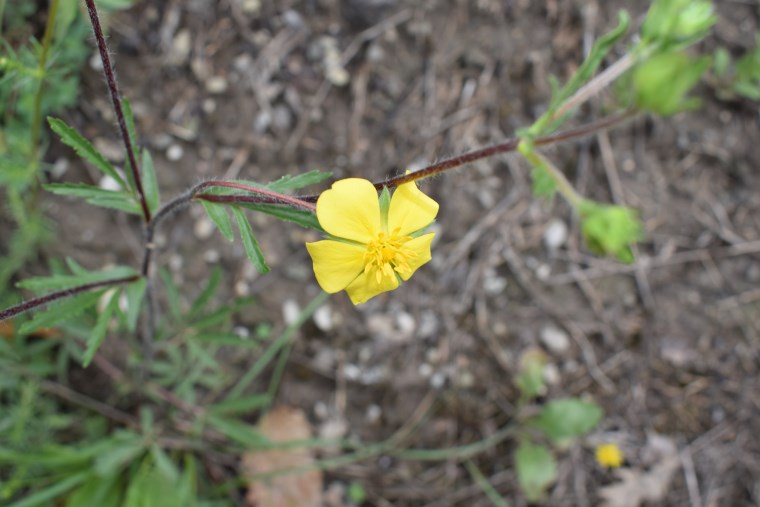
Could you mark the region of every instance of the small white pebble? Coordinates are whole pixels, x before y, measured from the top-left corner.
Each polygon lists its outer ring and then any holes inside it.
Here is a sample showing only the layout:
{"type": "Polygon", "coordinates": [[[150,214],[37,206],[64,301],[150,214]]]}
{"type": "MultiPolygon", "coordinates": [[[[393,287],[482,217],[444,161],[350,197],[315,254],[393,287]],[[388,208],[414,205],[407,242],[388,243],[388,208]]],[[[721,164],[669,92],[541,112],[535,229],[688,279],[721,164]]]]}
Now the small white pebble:
{"type": "Polygon", "coordinates": [[[401,312],[397,313],[396,318],[396,324],[399,332],[405,336],[413,334],[416,327],[416,322],[413,316],[407,312],[401,312]]]}
{"type": "Polygon", "coordinates": [[[205,81],[205,86],[206,90],[210,93],[215,94],[219,94],[223,93],[227,90],[228,86],[228,82],[226,78],[222,76],[214,76],[205,81]]]}
{"type": "Polygon", "coordinates": [[[203,240],[208,239],[213,233],[215,227],[212,221],[206,217],[202,217],[196,221],[194,225],[194,233],[197,238],[203,240]]]}
{"type": "Polygon", "coordinates": [[[369,423],[374,423],[378,422],[382,415],[382,410],[380,406],[375,404],[372,404],[367,407],[366,418],[369,423]]]}
{"type": "Polygon", "coordinates": [[[552,219],[549,225],[544,232],[543,240],[545,245],[548,250],[553,251],[564,245],[568,237],[568,228],[564,221],[557,219],[552,219]]]}
{"type": "Polygon", "coordinates": [[[560,380],[560,372],[557,366],[553,363],[549,363],[544,366],[543,373],[543,377],[546,383],[550,385],[557,385],[560,380]]]}
{"type": "Polygon", "coordinates": [[[244,297],[250,295],[250,288],[248,283],[244,280],[238,280],[234,286],[234,291],[237,297],[244,297]]]}
{"type": "Polygon", "coordinates": [[[167,159],[171,161],[177,161],[181,159],[184,154],[184,150],[180,145],[175,143],[170,145],[167,149],[166,154],[167,159]]]}
{"type": "Polygon", "coordinates": [[[325,332],[329,331],[333,328],[333,324],[332,311],[329,305],[322,305],[314,312],[313,319],[317,328],[325,332]]]}
{"type": "Polygon", "coordinates": [[[204,252],[203,257],[204,261],[209,264],[215,264],[219,262],[220,258],[220,254],[217,250],[211,249],[204,252]]]}
{"type": "Polygon", "coordinates": [[[357,380],[361,375],[361,369],[357,365],[350,363],[346,363],[343,368],[343,373],[346,379],[353,381],[357,380]]]}
{"type": "Polygon", "coordinates": [[[282,306],[283,319],[286,325],[290,325],[294,323],[298,318],[301,311],[300,307],[297,302],[293,299],[287,299],[282,306]]]}
{"type": "Polygon", "coordinates": [[[446,380],[446,376],[440,372],[435,372],[430,378],[430,383],[431,387],[435,389],[441,389],[444,385],[446,380]]]}
{"type": "Polygon", "coordinates": [[[98,185],[100,189],[112,191],[117,191],[121,190],[121,187],[117,181],[110,176],[106,175],[101,178],[98,185]]]}
{"type": "Polygon", "coordinates": [[[494,295],[502,293],[507,286],[508,282],[506,278],[502,277],[494,276],[487,276],[483,281],[483,289],[486,293],[494,295]]]}
{"type": "Polygon", "coordinates": [[[326,403],[322,401],[317,401],[314,405],[314,413],[317,418],[322,420],[326,419],[329,415],[329,410],[326,403]]]}
{"type": "Polygon", "coordinates": [[[536,267],[535,272],[537,278],[542,281],[546,280],[550,277],[551,273],[551,267],[547,264],[541,263],[536,267]]]}
{"type": "Polygon", "coordinates": [[[171,271],[176,272],[181,271],[184,264],[184,261],[182,256],[176,254],[172,254],[169,259],[169,267],[171,271]]]}
{"type": "Polygon", "coordinates": [[[333,417],[324,422],[319,429],[319,436],[324,439],[333,439],[340,438],[346,435],[349,429],[348,424],[343,418],[333,417]]]}
{"type": "Polygon", "coordinates": [[[464,370],[459,373],[457,377],[457,386],[465,389],[472,388],[475,383],[475,377],[472,372],[468,370],[464,370]]]}
{"type": "Polygon", "coordinates": [[[429,378],[433,373],[433,366],[428,363],[423,363],[419,365],[418,370],[419,375],[424,378],[429,378]]]}
{"type": "Polygon", "coordinates": [[[241,338],[245,339],[250,337],[250,333],[249,329],[243,326],[235,326],[233,330],[234,334],[241,338]]]}
{"type": "Polygon", "coordinates": [[[558,354],[566,352],[570,345],[569,337],[565,331],[552,325],[548,325],[543,327],[540,332],[540,340],[550,351],[558,354]]]}

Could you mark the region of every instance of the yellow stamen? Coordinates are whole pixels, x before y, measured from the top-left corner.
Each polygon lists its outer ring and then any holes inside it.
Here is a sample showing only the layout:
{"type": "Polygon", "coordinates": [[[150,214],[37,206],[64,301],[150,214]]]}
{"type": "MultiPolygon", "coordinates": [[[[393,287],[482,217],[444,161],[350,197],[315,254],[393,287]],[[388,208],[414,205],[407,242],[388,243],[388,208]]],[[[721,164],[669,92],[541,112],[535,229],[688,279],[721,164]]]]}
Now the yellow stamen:
{"type": "Polygon", "coordinates": [[[416,253],[403,245],[412,239],[410,236],[403,236],[399,235],[400,229],[396,228],[389,236],[382,232],[378,234],[377,238],[367,244],[367,249],[364,255],[364,262],[365,264],[364,273],[369,274],[374,271],[374,278],[379,285],[384,277],[392,278],[394,275],[394,271],[400,273],[411,273],[411,268],[408,262],[416,256],[416,253]]]}

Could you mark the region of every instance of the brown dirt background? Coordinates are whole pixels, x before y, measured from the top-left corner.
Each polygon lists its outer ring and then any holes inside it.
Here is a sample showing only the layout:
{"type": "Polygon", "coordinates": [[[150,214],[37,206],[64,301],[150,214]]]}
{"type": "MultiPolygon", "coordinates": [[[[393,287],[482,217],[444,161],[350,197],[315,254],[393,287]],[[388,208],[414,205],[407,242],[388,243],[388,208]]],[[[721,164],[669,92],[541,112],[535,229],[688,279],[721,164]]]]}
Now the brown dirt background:
{"type": "MultiPolygon", "coordinates": [[[[747,101],[719,102],[712,87],[701,85],[702,109],[666,119],[640,118],[616,130],[547,152],[584,195],[640,209],[647,230],[633,268],[589,255],[579,241],[578,222],[564,202],[542,203],[531,198],[527,165],[512,155],[484,160],[422,185],[441,205],[433,260],[399,290],[354,308],[344,294],[332,296],[319,318],[300,330],[279,396],[281,403],[303,408],[319,433],[380,441],[408,424],[421,423],[406,445],[435,448],[464,444],[483,438],[513,418],[517,391],[512,383],[521,353],[536,346],[546,351],[552,385],[546,397],[587,396],[604,406],[605,418],[594,434],[560,453],[559,479],[544,505],[580,506],[600,504],[599,490],[616,479],[593,462],[593,444],[613,440],[624,448],[628,469],[644,472],[655,465],[646,445],[650,434],[664,435],[677,445],[679,466],[661,499],[649,505],[730,506],[760,505],[760,163],[758,105],[747,101]],[[548,228],[568,228],[567,240],[551,250],[544,243],[548,228]],[[560,342],[540,338],[553,332],[560,342]]],[[[333,171],[335,178],[358,176],[376,180],[451,155],[504,140],[537,117],[549,98],[548,74],[566,79],[581,61],[590,41],[614,26],[617,9],[626,8],[636,21],[646,11],[646,1],[348,0],[143,1],[109,19],[110,42],[123,92],[132,100],[142,144],[153,151],[164,199],[211,175],[266,181],[316,168],[333,171]],[[335,87],[325,78],[330,57],[346,64],[347,84],[335,87]]],[[[318,291],[303,244],[313,234],[257,216],[251,219],[273,272],[259,277],[246,260],[240,243],[229,244],[216,232],[210,235],[199,205],[173,218],[159,234],[159,264],[168,267],[189,298],[198,293],[213,263],[225,268],[224,298],[250,293],[257,302],[238,315],[238,326],[252,328],[264,321],[282,330],[287,314],[306,305],[318,291]]],[[[458,462],[416,463],[380,457],[326,474],[333,491],[356,479],[369,494],[366,505],[435,506],[491,504],[458,462]]],[[[139,229],[132,220],[56,198],[49,211],[60,229],[61,251],[92,267],[139,260],[139,229]]],[[[91,68],[85,74],[81,104],[65,118],[105,149],[119,146],[101,75],[91,68]]],[[[755,1],[718,0],[718,27],[701,48],[709,52],[721,44],[737,55],[751,46],[760,21],[760,8],[755,1]]],[[[511,505],[522,506],[511,460],[513,441],[476,456],[475,463],[511,505]]],[[[66,181],[97,181],[70,153],[66,181]]],[[[580,112],[579,121],[589,121],[604,112],[605,96],[580,112]]],[[[255,358],[230,358],[229,367],[244,370],[255,358]]]]}

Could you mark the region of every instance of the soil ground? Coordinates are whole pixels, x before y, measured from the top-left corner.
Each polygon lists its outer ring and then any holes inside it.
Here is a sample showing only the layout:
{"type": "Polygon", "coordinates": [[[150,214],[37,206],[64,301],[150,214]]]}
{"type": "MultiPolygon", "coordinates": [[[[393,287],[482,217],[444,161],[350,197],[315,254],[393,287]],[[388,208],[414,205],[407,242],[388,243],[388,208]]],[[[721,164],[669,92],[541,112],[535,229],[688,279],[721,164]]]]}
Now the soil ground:
{"type": "MultiPolygon", "coordinates": [[[[593,445],[612,440],[624,449],[630,488],[660,488],[647,505],[760,506],[760,163],[758,105],[747,101],[720,101],[706,84],[697,92],[704,102],[701,110],[665,119],[642,117],[612,131],[547,152],[585,196],[638,208],[647,228],[633,267],[589,255],[581,243],[577,219],[560,199],[548,204],[531,198],[528,167],[514,156],[493,157],[422,185],[441,204],[433,261],[400,289],[355,308],[344,294],[333,296],[316,319],[301,330],[279,394],[279,403],[302,408],[321,433],[380,442],[406,425],[421,423],[412,436],[414,447],[442,448],[481,440],[512,419],[517,393],[513,381],[521,354],[538,346],[549,357],[547,400],[563,396],[589,397],[604,406],[604,421],[592,435],[560,453],[559,478],[544,505],[572,506],[599,505],[603,496],[631,499],[632,492],[604,489],[619,479],[594,463],[593,445]],[[658,473],[666,452],[677,458],[673,473],[658,473]]],[[[110,42],[123,92],[132,100],[142,144],[153,151],[165,198],[210,175],[265,181],[315,168],[374,180],[507,138],[538,116],[550,98],[549,74],[566,79],[578,65],[592,40],[614,26],[617,9],[626,8],[636,21],[646,10],[646,1],[348,0],[191,1],[143,2],[109,19],[110,42]]],[[[177,215],[159,234],[160,260],[190,297],[198,292],[213,263],[225,268],[224,299],[248,293],[257,299],[236,324],[251,329],[263,321],[281,330],[294,308],[303,308],[318,292],[303,243],[315,235],[256,216],[252,221],[273,272],[257,276],[238,242],[228,245],[217,232],[210,234],[200,206],[177,215]]],[[[368,490],[367,506],[490,506],[488,498],[458,462],[406,462],[382,458],[354,464],[326,475],[333,489],[357,480],[368,490]]],[[[61,250],[91,267],[139,259],[139,227],[115,213],[93,213],[71,201],[55,200],[50,213],[60,221],[61,250]]],[[[81,104],[65,118],[104,148],[119,146],[101,75],[93,68],[86,72],[81,104]]],[[[724,45],[736,55],[751,47],[760,25],[760,7],[753,0],[716,1],[720,22],[702,50],[724,45]]],[[[508,441],[475,457],[474,462],[513,506],[527,505],[518,491],[511,456],[515,443],[508,441]]],[[[93,181],[94,175],[62,149],[72,161],[64,180],[93,181]]],[[[602,115],[607,97],[582,110],[580,122],[602,115]]],[[[254,358],[235,357],[228,366],[244,370],[254,358]]]]}

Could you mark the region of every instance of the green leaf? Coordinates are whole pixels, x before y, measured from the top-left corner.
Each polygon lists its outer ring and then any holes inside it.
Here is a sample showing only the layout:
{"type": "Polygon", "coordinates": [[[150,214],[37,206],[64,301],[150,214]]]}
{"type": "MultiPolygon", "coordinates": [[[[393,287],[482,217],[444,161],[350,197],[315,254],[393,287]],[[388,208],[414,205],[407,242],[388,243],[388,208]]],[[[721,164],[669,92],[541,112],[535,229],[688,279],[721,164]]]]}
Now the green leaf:
{"type": "Polygon", "coordinates": [[[228,419],[217,415],[209,414],[207,421],[209,425],[229,438],[247,447],[253,447],[258,448],[266,446],[270,441],[252,426],[248,424],[235,419],[228,419]]]}
{"type": "Polygon", "coordinates": [[[642,226],[635,210],[619,206],[600,204],[587,200],[582,202],[578,208],[582,221],[581,228],[589,249],[596,254],[605,255],[612,255],[622,262],[631,263],[633,259],[633,254],[630,247],[642,238],[642,226]]]}
{"type": "Polygon", "coordinates": [[[47,506],[53,504],[54,500],[73,488],[86,481],[91,475],[90,471],[86,471],[66,476],[68,477],[46,488],[39,489],[27,496],[23,499],[8,505],[5,507],[28,507],[47,506]]]}
{"type": "Polygon", "coordinates": [[[114,290],[106,306],[98,318],[95,326],[87,341],[87,346],[83,356],[82,363],[85,368],[89,365],[106,336],[109,324],[114,313],[117,308],[119,299],[121,294],[120,290],[114,290]]]}
{"type": "Polygon", "coordinates": [[[713,13],[713,6],[710,0],[655,0],[652,4],[641,27],[641,40],[644,45],[656,45],[663,49],[684,47],[697,41],[706,36],[709,30],[716,22],[717,18],[713,13]]]}
{"type": "Polygon", "coordinates": [[[695,59],[681,52],[669,52],[656,55],[633,70],[633,85],[636,104],[640,109],[653,112],[665,116],[671,115],[682,111],[694,109],[699,106],[699,99],[685,97],[699,81],[702,75],[711,66],[711,59],[707,56],[695,59]]]}
{"type": "Polygon", "coordinates": [[[524,352],[521,356],[519,362],[519,372],[515,379],[515,383],[520,390],[523,398],[530,399],[545,393],[546,389],[544,378],[544,368],[547,362],[546,356],[540,349],[532,348],[524,352]]]}
{"type": "Polygon", "coordinates": [[[167,269],[163,268],[159,270],[159,276],[163,282],[166,290],[171,315],[175,321],[179,321],[181,317],[181,299],[179,290],[172,277],[171,273],[167,269]]]}
{"type": "Polygon", "coordinates": [[[46,184],[42,187],[57,195],[62,195],[82,198],[90,204],[95,206],[116,209],[132,214],[141,214],[140,207],[135,200],[133,195],[127,192],[106,190],[101,188],[89,185],[76,183],[59,183],[57,184],[46,184]]]}
{"type": "Polygon", "coordinates": [[[148,150],[144,148],[142,155],[142,180],[146,199],[150,213],[154,215],[160,204],[160,199],[158,183],[154,165],[152,158],[148,150]]]}
{"type": "Polygon", "coordinates": [[[115,447],[102,454],[95,459],[94,468],[97,474],[101,476],[106,476],[113,475],[118,473],[132,462],[146,450],[145,445],[137,435],[130,435],[132,438],[126,438],[115,447]]]}
{"type": "Polygon", "coordinates": [[[205,287],[192,304],[190,312],[191,315],[197,315],[204,310],[215,293],[218,287],[222,277],[222,271],[220,267],[215,265],[212,269],[205,287]]]}
{"type": "Polygon", "coordinates": [[[542,499],[547,488],[557,479],[557,464],[554,455],[545,446],[534,444],[528,441],[522,441],[515,454],[517,477],[522,490],[529,501],[536,502],[542,499]]]}
{"type": "MultiPolygon", "coordinates": [[[[126,97],[122,97],[121,102],[127,128],[128,135],[134,152],[135,160],[139,160],[140,156],[133,113],[130,103],[126,97]]],[[[134,179],[134,173],[138,171],[139,167],[132,171],[129,154],[125,154],[125,160],[126,172],[130,187],[136,195],[137,191],[136,183],[134,179]]]]}
{"type": "Polygon", "coordinates": [[[542,166],[538,167],[534,167],[531,172],[533,197],[549,199],[554,196],[557,189],[557,186],[555,181],[548,172],[545,167],[542,166]]]}
{"type": "Polygon", "coordinates": [[[105,271],[95,272],[90,272],[74,275],[56,275],[45,277],[35,277],[20,281],[15,286],[31,290],[35,292],[48,291],[72,288],[91,283],[109,280],[127,277],[137,275],[133,268],[125,266],[116,266],[105,271]]]}
{"type": "Polygon", "coordinates": [[[237,206],[231,207],[232,212],[235,217],[247,257],[254,265],[259,272],[263,274],[269,272],[270,268],[266,264],[263,254],[254,235],[251,227],[243,211],[237,206]]]}
{"type": "Polygon", "coordinates": [[[320,225],[314,213],[305,210],[295,209],[288,206],[272,204],[244,203],[237,203],[238,206],[255,211],[267,214],[281,220],[290,222],[305,228],[316,230],[320,232],[324,232],[320,225]]]}
{"type": "Polygon", "coordinates": [[[153,443],[150,450],[151,456],[156,467],[161,473],[166,478],[173,483],[178,481],[180,476],[179,470],[177,466],[161,447],[153,443]]]}
{"type": "Polygon", "coordinates": [[[28,334],[38,329],[46,327],[50,327],[62,321],[68,320],[77,316],[89,308],[95,306],[99,299],[106,289],[102,289],[94,291],[82,293],[49,305],[46,310],[36,313],[30,321],[26,322],[20,326],[18,333],[23,335],[28,334]]]}
{"type": "MultiPolygon", "coordinates": [[[[280,193],[287,190],[296,190],[308,186],[319,183],[328,179],[332,176],[332,172],[322,172],[317,170],[313,170],[294,176],[286,175],[277,180],[266,185],[267,189],[280,193]]],[[[253,184],[250,182],[245,182],[248,184],[253,184]]]]}
{"type": "Polygon", "coordinates": [[[142,307],[142,303],[147,285],[147,282],[145,278],[141,278],[131,283],[124,288],[124,294],[126,295],[127,303],[127,308],[126,317],[127,327],[130,332],[134,332],[136,328],[137,323],[142,307]]]}
{"type": "Polygon", "coordinates": [[[603,413],[601,408],[595,403],[574,398],[552,400],[543,408],[537,417],[531,421],[531,425],[541,430],[553,442],[558,443],[579,437],[591,431],[601,420],[603,413]]]}
{"type": "Polygon", "coordinates": [[[213,414],[245,414],[261,408],[267,406],[271,401],[270,397],[265,394],[256,394],[254,395],[246,396],[222,401],[207,408],[213,414]]]}
{"type": "Polygon", "coordinates": [[[89,507],[93,506],[104,507],[119,507],[121,502],[120,486],[121,478],[118,473],[104,477],[99,476],[95,474],[91,474],[87,481],[83,484],[66,499],[66,507],[89,507]]]}
{"type": "Polygon", "coordinates": [[[224,205],[219,204],[204,200],[200,200],[208,216],[228,241],[234,241],[234,235],[230,218],[224,205]]]}
{"type": "Polygon", "coordinates": [[[112,165],[89,142],[74,129],[61,120],[53,117],[48,117],[48,122],[51,128],[61,139],[66,144],[74,149],[78,155],[90,163],[101,172],[117,181],[122,188],[126,188],[126,184],[124,180],[112,165]]]}

